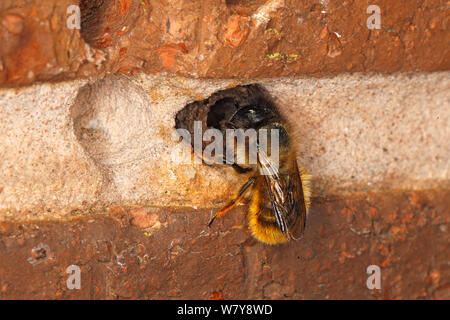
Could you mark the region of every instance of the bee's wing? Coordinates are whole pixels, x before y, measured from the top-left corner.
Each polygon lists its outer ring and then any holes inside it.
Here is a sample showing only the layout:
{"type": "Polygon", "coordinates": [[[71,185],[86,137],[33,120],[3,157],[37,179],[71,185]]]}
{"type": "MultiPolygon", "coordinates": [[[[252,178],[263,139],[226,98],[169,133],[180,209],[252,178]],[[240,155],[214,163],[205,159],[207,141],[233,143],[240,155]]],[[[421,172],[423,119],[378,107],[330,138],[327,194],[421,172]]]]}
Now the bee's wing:
{"type": "Polygon", "coordinates": [[[264,151],[258,148],[258,162],[261,167],[266,183],[267,189],[271,202],[273,211],[278,225],[283,233],[289,238],[296,238],[302,234],[305,226],[306,216],[306,209],[303,192],[301,179],[296,161],[292,164],[294,170],[288,174],[280,174],[278,170],[264,151]]]}

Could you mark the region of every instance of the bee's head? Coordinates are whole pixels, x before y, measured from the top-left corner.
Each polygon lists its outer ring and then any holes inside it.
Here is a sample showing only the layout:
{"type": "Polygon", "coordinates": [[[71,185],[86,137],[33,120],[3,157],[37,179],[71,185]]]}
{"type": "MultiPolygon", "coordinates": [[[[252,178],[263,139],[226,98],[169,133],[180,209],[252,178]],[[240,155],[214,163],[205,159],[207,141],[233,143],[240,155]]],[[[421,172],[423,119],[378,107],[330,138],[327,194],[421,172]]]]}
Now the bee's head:
{"type": "MultiPolygon", "coordinates": [[[[237,129],[253,129],[257,130],[264,126],[270,125],[276,123],[284,123],[272,100],[262,87],[256,84],[252,85],[239,86],[218,92],[215,97],[208,100],[209,108],[206,121],[207,126],[222,130],[234,128],[237,129]]],[[[284,139],[282,132],[280,138],[284,139]]]]}
{"type": "Polygon", "coordinates": [[[274,121],[277,121],[279,117],[277,112],[272,108],[264,106],[248,106],[238,109],[232,116],[229,121],[236,125],[237,127],[242,128],[252,128],[257,129],[274,121]]]}

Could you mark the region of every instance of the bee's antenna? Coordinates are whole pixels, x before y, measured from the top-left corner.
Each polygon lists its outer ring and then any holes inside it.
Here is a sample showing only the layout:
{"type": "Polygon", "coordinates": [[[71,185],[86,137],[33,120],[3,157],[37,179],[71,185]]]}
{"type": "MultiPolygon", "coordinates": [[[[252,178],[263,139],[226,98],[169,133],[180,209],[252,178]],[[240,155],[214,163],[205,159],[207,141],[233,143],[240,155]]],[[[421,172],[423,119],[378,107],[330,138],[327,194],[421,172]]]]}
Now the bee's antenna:
{"type": "Polygon", "coordinates": [[[212,213],[213,213],[213,210],[210,211],[210,219],[207,225],[209,227],[211,227],[212,224],[218,216],[220,212],[221,211],[216,212],[213,216],[212,213]],[[212,215],[212,217],[211,216],[212,215]]]}
{"type": "Polygon", "coordinates": [[[213,223],[217,216],[217,214],[215,214],[210,220],[208,223],[208,227],[211,227],[212,223],[213,223]]]}

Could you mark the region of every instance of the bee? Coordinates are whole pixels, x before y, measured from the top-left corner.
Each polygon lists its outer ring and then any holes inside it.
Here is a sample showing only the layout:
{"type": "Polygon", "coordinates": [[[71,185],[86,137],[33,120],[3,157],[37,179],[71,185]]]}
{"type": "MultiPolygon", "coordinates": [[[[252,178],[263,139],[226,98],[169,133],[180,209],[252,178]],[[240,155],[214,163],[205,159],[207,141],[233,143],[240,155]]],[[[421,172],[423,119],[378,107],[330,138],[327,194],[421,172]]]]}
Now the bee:
{"type": "MultiPolygon", "coordinates": [[[[220,91],[201,103],[194,103],[187,106],[189,111],[180,112],[177,116],[177,126],[182,127],[187,114],[207,115],[203,120],[207,127],[218,129],[224,133],[229,129],[253,129],[257,132],[256,139],[256,163],[249,163],[249,146],[253,141],[249,140],[234,147],[234,156],[241,148],[246,151],[245,163],[231,163],[224,156],[220,164],[231,165],[237,173],[249,175],[248,179],[231,200],[210,219],[208,226],[211,226],[215,219],[220,218],[245,199],[250,199],[247,214],[249,230],[256,239],[267,244],[276,244],[299,239],[304,232],[307,215],[310,203],[310,177],[303,168],[298,167],[294,146],[287,124],[275,106],[267,92],[259,84],[250,84],[236,87],[220,91]],[[278,163],[274,163],[273,158],[268,156],[272,148],[263,148],[260,133],[273,131],[278,130],[278,163]]],[[[199,155],[207,164],[212,159],[205,159],[203,155],[199,155]]],[[[272,146],[270,134],[266,144],[272,146]]]]}

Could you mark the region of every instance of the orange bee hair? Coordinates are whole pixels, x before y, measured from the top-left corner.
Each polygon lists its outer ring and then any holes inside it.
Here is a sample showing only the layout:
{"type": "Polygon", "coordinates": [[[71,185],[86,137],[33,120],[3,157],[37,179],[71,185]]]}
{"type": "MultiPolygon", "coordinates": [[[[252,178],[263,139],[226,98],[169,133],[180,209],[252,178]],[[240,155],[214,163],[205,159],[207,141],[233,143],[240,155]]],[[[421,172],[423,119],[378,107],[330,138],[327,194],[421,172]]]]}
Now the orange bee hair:
{"type": "MultiPolygon", "coordinates": [[[[247,215],[248,223],[250,231],[255,238],[263,243],[271,245],[283,243],[288,241],[287,237],[283,234],[277,223],[272,210],[264,206],[267,196],[261,193],[265,190],[264,183],[264,178],[261,176],[254,182],[252,196],[247,215]]],[[[299,170],[302,183],[303,192],[306,210],[308,211],[310,204],[310,197],[311,191],[310,187],[311,175],[307,174],[305,169],[301,168],[299,170]]]]}

